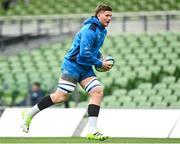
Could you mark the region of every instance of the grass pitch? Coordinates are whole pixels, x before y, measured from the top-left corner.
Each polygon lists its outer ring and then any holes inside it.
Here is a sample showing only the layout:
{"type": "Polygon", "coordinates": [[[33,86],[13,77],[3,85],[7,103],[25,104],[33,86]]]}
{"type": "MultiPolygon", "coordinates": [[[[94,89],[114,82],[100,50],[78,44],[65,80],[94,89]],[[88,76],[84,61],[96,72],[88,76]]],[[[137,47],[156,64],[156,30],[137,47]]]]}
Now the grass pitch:
{"type": "Polygon", "coordinates": [[[66,143],[73,144],[109,144],[162,144],[160,143],[167,144],[180,144],[180,139],[170,139],[148,138],[109,138],[108,140],[104,141],[87,140],[86,138],[76,137],[72,137],[68,138],[64,137],[57,137],[51,138],[53,137],[48,137],[26,138],[22,137],[22,138],[2,137],[0,137],[0,144],[68,144],[66,143]]]}

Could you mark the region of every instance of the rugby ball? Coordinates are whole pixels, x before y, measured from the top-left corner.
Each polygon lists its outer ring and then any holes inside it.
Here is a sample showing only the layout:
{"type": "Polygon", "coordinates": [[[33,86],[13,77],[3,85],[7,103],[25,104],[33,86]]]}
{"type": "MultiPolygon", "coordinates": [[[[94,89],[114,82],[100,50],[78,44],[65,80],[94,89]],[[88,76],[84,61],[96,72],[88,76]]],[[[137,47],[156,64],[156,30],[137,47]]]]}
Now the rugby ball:
{"type": "MultiPolygon", "coordinates": [[[[112,68],[114,64],[114,60],[111,56],[107,56],[105,59],[106,61],[110,61],[109,62],[112,66],[112,68]]],[[[102,68],[99,67],[95,67],[95,69],[99,72],[105,72],[106,70],[102,68]]]]}

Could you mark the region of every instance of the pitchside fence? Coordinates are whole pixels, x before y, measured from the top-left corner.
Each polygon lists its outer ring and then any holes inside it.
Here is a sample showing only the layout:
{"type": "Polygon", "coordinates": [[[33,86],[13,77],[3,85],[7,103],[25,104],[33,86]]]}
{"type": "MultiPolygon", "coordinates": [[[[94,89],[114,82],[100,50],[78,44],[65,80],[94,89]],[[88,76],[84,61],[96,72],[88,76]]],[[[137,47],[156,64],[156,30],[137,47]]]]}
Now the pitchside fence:
{"type": "MultiPolygon", "coordinates": [[[[147,138],[180,138],[180,122],[179,115],[180,109],[173,109],[169,110],[165,109],[101,109],[98,121],[98,126],[100,130],[103,130],[103,132],[111,137],[133,137],[138,138],[136,137],[147,138]]],[[[85,137],[87,133],[87,120],[83,125],[82,120],[85,119],[86,109],[84,108],[80,109],[76,109],[50,108],[43,111],[33,118],[32,123],[31,122],[30,133],[26,134],[22,132],[20,126],[22,121],[21,118],[21,113],[25,108],[7,108],[4,112],[0,118],[0,137],[63,137],[80,136],[85,137]],[[79,130],[78,134],[74,134],[79,130]]]]}

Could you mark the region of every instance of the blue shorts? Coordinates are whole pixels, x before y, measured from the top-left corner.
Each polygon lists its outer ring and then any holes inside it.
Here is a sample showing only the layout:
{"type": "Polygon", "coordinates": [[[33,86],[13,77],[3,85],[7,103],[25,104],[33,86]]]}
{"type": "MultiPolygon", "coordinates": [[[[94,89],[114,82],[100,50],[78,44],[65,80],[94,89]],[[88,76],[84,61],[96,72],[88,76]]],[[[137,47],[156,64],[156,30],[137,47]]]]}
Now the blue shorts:
{"type": "Polygon", "coordinates": [[[81,82],[83,80],[89,77],[95,76],[96,78],[96,76],[92,68],[93,67],[85,67],[76,63],[76,62],[65,59],[63,65],[62,63],[61,72],[61,78],[64,80],[66,80],[73,83],[81,82]]]}

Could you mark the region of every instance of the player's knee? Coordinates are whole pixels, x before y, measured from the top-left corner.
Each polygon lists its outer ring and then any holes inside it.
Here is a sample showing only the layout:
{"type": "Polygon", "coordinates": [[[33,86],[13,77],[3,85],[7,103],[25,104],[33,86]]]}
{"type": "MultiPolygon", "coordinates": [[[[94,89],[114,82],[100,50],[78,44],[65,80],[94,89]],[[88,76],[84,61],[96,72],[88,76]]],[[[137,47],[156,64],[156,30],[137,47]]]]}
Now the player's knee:
{"type": "Polygon", "coordinates": [[[102,98],[103,96],[103,88],[100,86],[98,86],[94,88],[90,91],[90,95],[95,97],[102,98]]]}
{"type": "Polygon", "coordinates": [[[85,91],[87,91],[91,96],[92,93],[95,94],[99,95],[103,95],[103,91],[101,85],[101,84],[97,78],[95,77],[89,81],[86,85],[85,87],[85,91]]]}
{"type": "Polygon", "coordinates": [[[58,84],[58,87],[56,92],[52,94],[51,95],[52,101],[55,103],[59,103],[64,102],[68,99],[68,95],[72,93],[74,91],[76,84],[72,83],[68,81],[62,80],[60,80],[58,84]]]}
{"type": "Polygon", "coordinates": [[[54,92],[56,93],[51,94],[51,98],[54,104],[55,103],[59,103],[64,102],[68,99],[68,96],[69,95],[58,92],[54,92]]]}

